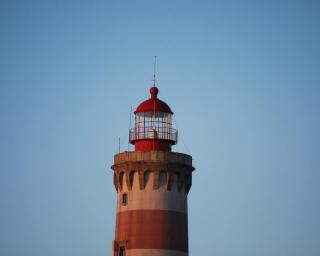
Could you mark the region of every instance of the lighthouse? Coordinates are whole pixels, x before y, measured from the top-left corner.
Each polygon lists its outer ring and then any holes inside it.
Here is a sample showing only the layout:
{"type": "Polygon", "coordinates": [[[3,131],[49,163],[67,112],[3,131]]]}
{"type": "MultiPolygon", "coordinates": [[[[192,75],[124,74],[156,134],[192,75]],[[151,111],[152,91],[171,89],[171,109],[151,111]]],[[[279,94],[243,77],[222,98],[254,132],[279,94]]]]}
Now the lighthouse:
{"type": "Polygon", "coordinates": [[[134,127],[129,130],[129,142],[134,145],[134,151],[120,152],[114,156],[114,163],[111,167],[114,173],[113,181],[117,194],[117,202],[115,236],[113,243],[113,256],[188,256],[188,210],[187,197],[192,184],[192,173],[194,169],[192,165],[192,156],[172,151],[172,147],[178,142],[178,131],[173,128],[173,113],[168,105],[158,98],[158,88],[154,85],[150,90],[150,98],[141,103],[136,109],[134,127]]]}

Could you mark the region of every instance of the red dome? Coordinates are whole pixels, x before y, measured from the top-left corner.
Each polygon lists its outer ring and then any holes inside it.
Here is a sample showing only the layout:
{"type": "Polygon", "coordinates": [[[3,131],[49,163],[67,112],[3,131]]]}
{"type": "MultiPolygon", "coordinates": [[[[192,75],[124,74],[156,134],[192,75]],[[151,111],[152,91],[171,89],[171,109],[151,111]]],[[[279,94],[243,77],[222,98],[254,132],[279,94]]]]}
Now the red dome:
{"type": "Polygon", "coordinates": [[[162,101],[157,98],[158,91],[159,91],[157,87],[156,88],[155,86],[150,89],[151,98],[143,102],[139,105],[134,113],[145,112],[164,112],[173,114],[173,113],[170,108],[166,103],[162,101]]]}

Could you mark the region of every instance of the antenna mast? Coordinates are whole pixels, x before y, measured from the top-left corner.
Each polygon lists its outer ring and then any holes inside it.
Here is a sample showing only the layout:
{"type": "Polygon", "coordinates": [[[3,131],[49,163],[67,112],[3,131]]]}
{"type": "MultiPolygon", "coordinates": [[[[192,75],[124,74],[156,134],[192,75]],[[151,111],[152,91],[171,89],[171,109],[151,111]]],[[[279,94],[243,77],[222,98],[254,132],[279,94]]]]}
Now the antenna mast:
{"type": "MultiPolygon", "coordinates": [[[[132,117],[131,119],[132,111],[132,105],[130,108],[130,116],[129,120],[130,118],[129,123],[129,132],[131,130],[131,126],[132,120],[131,122],[132,117]]],[[[128,147],[128,152],[130,148],[129,147],[130,133],[129,134],[128,147]]]]}
{"type": "Polygon", "coordinates": [[[157,82],[156,77],[156,64],[157,56],[154,56],[154,68],[153,81],[152,79],[153,83],[153,87],[157,86],[156,85],[156,80],[157,82]]]}

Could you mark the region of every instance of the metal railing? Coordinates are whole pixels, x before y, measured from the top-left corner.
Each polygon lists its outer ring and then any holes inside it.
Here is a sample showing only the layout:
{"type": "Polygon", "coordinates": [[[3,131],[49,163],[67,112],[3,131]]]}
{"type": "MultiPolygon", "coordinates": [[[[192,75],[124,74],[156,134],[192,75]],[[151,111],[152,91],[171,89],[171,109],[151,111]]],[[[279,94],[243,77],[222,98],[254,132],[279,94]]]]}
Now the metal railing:
{"type": "Polygon", "coordinates": [[[160,130],[156,128],[148,127],[144,127],[144,129],[139,128],[141,129],[131,128],[129,131],[129,139],[130,143],[131,143],[137,140],[149,139],[166,140],[167,140],[173,143],[173,144],[177,144],[178,140],[178,131],[175,129],[170,129],[160,130]]]}

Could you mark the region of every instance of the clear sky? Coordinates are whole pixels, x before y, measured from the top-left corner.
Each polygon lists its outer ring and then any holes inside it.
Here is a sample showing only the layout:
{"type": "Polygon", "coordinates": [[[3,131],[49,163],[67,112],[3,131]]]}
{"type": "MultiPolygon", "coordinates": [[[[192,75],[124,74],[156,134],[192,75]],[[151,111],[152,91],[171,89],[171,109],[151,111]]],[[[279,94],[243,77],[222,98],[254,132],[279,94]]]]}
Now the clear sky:
{"type": "Polygon", "coordinates": [[[118,137],[121,136],[121,149],[126,151],[130,106],[134,108],[149,96],[148,89],[152,84],[153,56],[158,55],[158,77],[159,97],[167,102],[175,113],[175,127],[179,130],[180,142],[173,150],[192,154],[196,169],[189,198],[189,233],[190,255],[249,256],[292,255],[320,256],[320,112],[320,2],[311,0],[269,1],[149,1],[27,1],[1,0],[0,5],[0,109],[1,116],[0,137],[0,256],[66,256],[111,255],[111,242],[114,236],[116,193],[113,186],[111,166],[114,154],[118,152],[118,137]]]}

